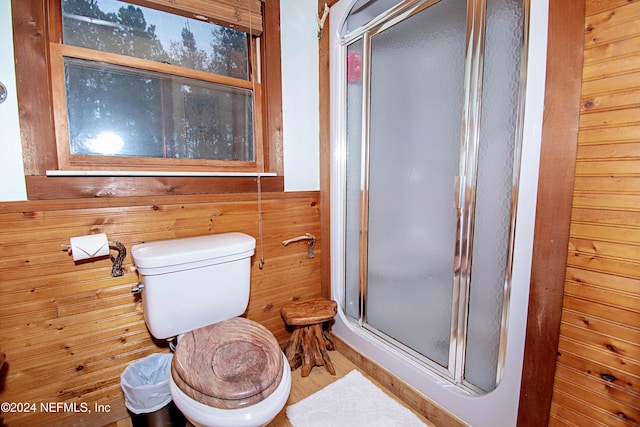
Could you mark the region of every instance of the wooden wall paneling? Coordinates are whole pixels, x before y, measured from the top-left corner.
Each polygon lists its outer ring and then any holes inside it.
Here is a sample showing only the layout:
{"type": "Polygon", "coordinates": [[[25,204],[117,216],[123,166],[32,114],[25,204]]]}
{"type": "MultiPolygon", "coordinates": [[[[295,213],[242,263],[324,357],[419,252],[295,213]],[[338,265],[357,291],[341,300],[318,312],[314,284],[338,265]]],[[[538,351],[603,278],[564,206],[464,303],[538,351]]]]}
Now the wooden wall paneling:
{"type": "MultiPolygon", "coordinates": [[[[584,375],[578,370],[561,365],[557,367],[557,376],[562,378],[575,384],[580,384],[582,388],[591,392],[599,394],[601,398],[605,396],[610,399],[619,400],[637,412],[637,400],[629,398],[632,397],[626,390],[613,383],[603,384],[599,377],[593,376],[589,377],[584,375]]],[[[576,344],[566,340],[565,347],[567,352],[572,350],[578,352],[582,351],[582,348],[572,348],[571,344],[576,344]]]]}
{"type": "Polygon", "coordinates": [[[584,68],[576,172],[562,319],[550,426],[595,425],[628,426],[640,424],[640,266],[640,126],[640,63],[638,59],[640,52],[640,2],[586,0],[584,68]]]}
{"type": "Polygon", "coordinates": [[[623,127],[611,128],[585,129],[579,131],[579,139],[581,144],[596,143],[602,143],[603,141],[616,142],[616,141],[621,142],[632,140],[637,135],[640,130],[640,125],[631,125],[623,127]]]}
{"type": "MultiPolygon", "coordinates": [[[[587,385],[572,381],[564,378],[559,374],[556,381],[558,387],[563,390],[563,395],[567,397],[566,402],[567,406],[574,405],[573,409],[586,415],[594,421],[602,423],[608,426],[627,426],[630,424],[623,417],[615,421],[611,421],[611,414],[616,414],[620,407],[619,405],[613,405],[611,400],[605,395],[595,392],[587,385]],[[605,401],[604,405],[601,403],[605,401]]],[[[631,414],[635,420],[640,412],[632,406],[626,405],[622,405],[625,414],[631,414]]]]}
{"type": "MultiPolygon", "coordinates": [[[[609,96],[618,98],[624,96],[627,100],[629,96],[626,91],[640,87],[639,73],[635,72],[631,72],[626,74],[607,76],[597,80],[587,81],[583,81],[582,90],[583,101],[581,105],[583,109],[605,108],[607,105],[601,105],[601,97],[609,96]]],[[[631,100],[630,105],[636,105],[638,101],[636,97],[631,94],[631,100]]],[[[617,106],[624,106],[624,102],[618,101],[617,106]]],[[[612,103],[613,106],[617,105],[612,103]]]]}
{"type": "Polygon", "coordinates": [[[554,402],[551,407],[550,420],[550,424],[559,427],[574,427],[578,426],[583,427],[602,427],[602,425],[594,422],[584,416],[580,412],[576,412],[568,409],[564,406],[560,406],[554,402]],[[574,422],[568,423],[565,419],[571,419],[576,421],[574,422]]]}
{"type": "Polygon", "coordinates": [[[612,290],[634,296],[637,290],[638,284],[636,280],[630,277],[626,277],[618,275],[613,275],[606,271],[601,272],[576,268],[574,266],[570,265],[567,270],[567,283],[574,283],[587,286],[594,286],[599,288],[612,290]]]}
{"type": "MultiPolygon", "coordinates": [[[[620,176],[577,176],[575,182],[576,196],[583,195],[584,192],[588,192],[595,195],[594,193],[612,193],[616,192],[621,193],[638,193],[640,190],[640,177],[620,176]]],[[[638,129],[640,132],[640,127],[638,129]]]]}
{"type": "Polygon", "coordinates": [[[566,417],[582,424],[572,424],[570,425],[589,426],[626,427],[630,425],[623,420],[608,420],[603,424],[602,419],[606,419],[607,415],[605,412],[596,407],[589,405],[586,401],[564,392],[557,392],[554,400],[562,404],[564,408],[568,409],[567,413],[572,414],[566,417]],[[575,416],[579,413],[579,417],[575,416]]]}
{"type": "Polygon", "coordinates": [[[631,70],[637,70],[640,63],[640,58],[627,56],[626,57],[618,58],[612,60],[608,60],[607,63],[600,62],[596,62],[589,64],[585,64],[584,71],[583,71],[585,80],[590,80],[594,79],[611,77],[615,75],[622,74],[631,70]]]}
{"type": "MultiPolygon", "coordinates": [[[[127,417],[119,378],[126,365],[152,353],[168,351],[167,343],[154,341],[145,327],[140,297],[131,294],[131,286],[139,280],[129,255],[124,261],[124,277],[110,278],[111,263],[107,258],[75,263],[62,246],[73,236],[105,232],[110,240],[119,240],[128,248],[140,242],[242,230],[258,239],[258,206],[256,194],[217,194],[206,196],[180,196],[14,202],[0,204],[0,352],[6,353],[7,360],[0,379],[0,397],[2,401],[25,402],[60,402],[111,405],[111,413],[51,413],[3,414],[6,425],[102,425],[127,417]]],[[[320,263],[324,242],[318,236],[313,260],[308,258],[306,242],[283,246],[282,241],[308,232],[320,236],[319,192],[264,193],[261,198],[263,241],[259,242],[252,264],[251,294],[246,316],[267,326],[280,342],[290,337],[278,312],[282,304],[297,298],[320,296],[320,263]],[[257,256],[265,256],[264,269],[259,268],[257,256]]]]}
{"type": "MultiPolygon", "coordinates": [[[[596,211],[592,209],[586,209],[578,207],[573,209],[572,218],[572,222],[587,224],[586,223],[596,224],[600,226],[627,227],[630,225],[636,226],[640,225],[640,218],[632,212],[624,210],[610,210],[596,211]]],[[[591,237],[583,234],[580,237],[586,238],[591,237]]]]}
{"type": "MultiPolygon", "coordinates": [[[[559,363],[558,371],[554,388],[554,403],[581,414],[590,419],[590,423],[596,423],[600,425],[612,426],[616,425],[625,426],[631,426],[638,425],[638,417],[639,411],[637,403],[637,397],[629,403],[629,399],[619,399],[620,395],[632,396],[629,390],[617,387],[618,393],[595,393],[592,383],[601,384],[606,384],[609,389],[625,381],[637,381],[637,377],[630,376],[621,370],[617,370],[562,350],[562,364],[559,363]],[[588,380],[581,384],[565,380],[562,376],[565,366],[574,369],[576,375],[588,380]],[[588,371],[589,375],[584,374],[588,371]]],[[[576,418],[569,417],[564,421],[582,426],[584,424],[576,424],[576,418]]]]}
{"type": "Polygon", "coordinates": [[[640,297],[636,291],[628,292],[621,292],[573,282],[567,282],[566,287],[566,295],[578,295],[581,299],[601,302],[614,307],[630,310],[632,313],[638,310],[640,306],[640,297]]]}
{"type": "MultiPolygon", "coordinates": [[[[596,112],[595,111],[581,116],[581,128],[585,129],[587,128],[599,126],[623,126],[626,124],[630,124],[636,121],[637,116],[640,109],[637,108],[633,109],[625,109],[612,111],[596,112]]],[[[619,165],[617,166],[621,167],[624,165],[619,165]]]]}
{"type": "MultiPolygon", "coordinates": [[[[640,253],[640,249],[636,245],[611,242],[594,241],[587,239],[572,239],[570,248],[569,263],[571,267],[586,267],[594,270],[598,269],[603,272],[614,273],[621,274],[625,269],[628,275],[634,276],[639,272],[637,264],[633,261],[625,260],[632,256],[636,256],[640,253]]],[[[619,276],[613,276],[621,279],[616,281],[610,280],[601,282],[602,285],[615,282],[615,286],[620,286],[625,279],[619,276]]]]}
{"type": "MultiPolygon", "coordinates": [[[[640,7],[640,3],[635,2],[623,1],[617,2],[608,0],[606,9],[602,9],[599,13],[595,8],[587,6],[585,25],[585,47],[590,49],[585,54],[585,64],[591,62],[591,58],[595,55],[604,56],[623,56],[618,47],[637,43],[634,37],[638,35],[637,18],[640,7]]],[[[627,53],[632,54],[636,51],[638,47],[627,53]]],[[[589,2],[590,5],[594,2],[589,2]]]]}
{"type": "Polygon", "coordinates": [[[575,193],[573,199],[574,206],[610,209],[624,209],[633,208],[637,203],[637,195],[630,193],[626,194],[622,193],[613,194],[593,193],[575,193]]]}
{"type": "MultiPolygon", "coordinates": [[[[600,329],[610,331],[610,333],[597,332],[592,328],[588,328],[583,326],[569,323],[570,318],[568,313],[563,316],[563,324],[561,328],[561,337],[573,340],[594,349],[591,351],[586,351],[581,355],[586,357],[589,353],[593,355],[588,358],[593,359],[598,357],[600,352],[606,353],[609,358],[604,361],[605,365],[615,369],[624,369],[625,365],[639,365],[635,361],[639,360],[640,349],[637,343],[629,340],[637,337],[638,333],[631,328],[617,327],[616,329],[615,324],[607,325],[605,322],[600,329]],[[611,353],[615,353],[615,358],[611,357],[611,353]],[[630,362],[624,363],[625,359],[630,362]]],[[[628,389],[640,392],[640,384],[634,383],[625,385],[628,389]]],[[[640,376],[631,372],[631,376],[640,376]]]]}
{"type": "MultiPolygon", "coordinates": [[[[595,375],[587,376],[578,370],[564,365],[558,365],[557,372],[557,376],[580,386],[590,392],[605,396],[609,399],[619,401],[632,408],[637,412],[638,406],[638,400],[632,398],[633,396],[629,394],[627,390],[612,382],[603,384],[600,378],[595,375]]],[[[570,354],[583,351],[583,346],[570,340],[560,340],[563,347],[563,352],[570,354]]]]}
{"type": "Polygon", "coordinates": [[[586,0],[585,3],[585,12],[587,19],[592,16],[601,13],[611,13],[611,11],[623,6],[627,5],[637,0],[586,0]]]}
{"type": "Polygon", "coordinates": [[[614,322],[619,322],[626,325],[637,325],[640,318],[637,313],[632,312],[603,304],[598,301],[589,301],[577,298],[567,294],[564,301],[564,307],[581,313],[585,316],[588,321],[591,316],[606,320],[610,320],[614,322]]]}
{"type": "MultiPolygon", "coordinates": [[[[614,146],[603,144],[592,144],[594,145],[584,144],[578,148],[578,160],[587,160],[592,158],[609,159],[623,159],[634,155],[640,148],[640,143],[630,143],[626,144],[618,144],[614,146]]],[[[640,75],[638,75],[638,79],[640,79],[640,75]]]]}
{"type": "Polygon", "coordinates": [[[640,230],[635,230],[631,227],[626,227],[603,224],[588,224],[573,222],[571,230],[573,236],[587,236],[597,241],[601,240],[605,242],[615,242],[619,244],[632,244],[639,241],[638,236],[640,230]]]}

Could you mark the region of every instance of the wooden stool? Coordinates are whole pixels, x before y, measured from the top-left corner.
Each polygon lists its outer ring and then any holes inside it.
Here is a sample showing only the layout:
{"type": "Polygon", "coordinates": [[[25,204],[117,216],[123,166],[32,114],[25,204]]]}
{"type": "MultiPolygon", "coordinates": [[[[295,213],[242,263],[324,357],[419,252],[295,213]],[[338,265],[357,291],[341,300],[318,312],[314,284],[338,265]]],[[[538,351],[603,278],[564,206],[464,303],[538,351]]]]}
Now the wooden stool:
{"type": "Polygon", "coordinates": [[[324,366],[331,375],[335,375],[335,370],[327,352],[334,349],[334,344],[323,332],[322,323],[331,319],[335,316],[337,309],[337,302],[323,298],[294,301],[284,304],[281,309],[281,315],[287,325],[295,327],[291,338],[286,345],[285,354],[293,371],[302,365],[302,377],[308,376],[314,366],[324,366]]]}

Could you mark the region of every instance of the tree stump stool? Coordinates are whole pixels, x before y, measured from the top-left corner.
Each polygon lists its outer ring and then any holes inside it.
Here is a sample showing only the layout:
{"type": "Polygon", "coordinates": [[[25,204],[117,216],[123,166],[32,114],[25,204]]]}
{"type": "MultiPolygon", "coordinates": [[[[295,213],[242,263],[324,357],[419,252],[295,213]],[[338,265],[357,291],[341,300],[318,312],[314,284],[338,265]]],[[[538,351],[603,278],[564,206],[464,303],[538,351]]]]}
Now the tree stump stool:
{"type": "Polygon", "coordinates": [[[302,365],[301,373],[302,377],[308,376],[314,366],[324,366],[331,375],[335,375],[335,370],[327,352],[335,348],[333,343],[327,335],[323,332],[322,323],[331,319],[335,316],[337,309],[337,302],[323,298],[315,298],[304,300],[294,301],[284,304],[281,309],[281,315],[286,324],[295,327],[292,335],[285,348],[285,354],[293,371],[302,365]]]}

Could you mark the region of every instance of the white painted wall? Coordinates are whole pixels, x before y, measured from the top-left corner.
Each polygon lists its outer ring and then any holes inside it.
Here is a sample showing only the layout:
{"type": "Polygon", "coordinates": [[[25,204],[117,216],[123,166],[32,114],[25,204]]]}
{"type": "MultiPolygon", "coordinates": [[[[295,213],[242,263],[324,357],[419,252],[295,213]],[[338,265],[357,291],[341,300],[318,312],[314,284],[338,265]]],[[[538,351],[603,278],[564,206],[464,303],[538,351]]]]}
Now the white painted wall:
{"type": "MultiPolygon", "coordinates": [[[[281,29],[283,88],[283,123],[285,191],[319,190],[319,113],[318,74],[318,45],[316,25],[316,0],[281,0],[281,29]]],[[[0,107],[0,139],[3,151],[0,159],[0,202],[26,200],[26,195],[16,95],[10,0],[0,0],[0,75],[0,81],[8,88],[9,97],[0,107]]]]}
{"type": "Polygon", "coordinates": [[[281,10],[282,87],[283,95],[283,126],[285,191],[319,190],[319,77],[317,25],[316,20],[317,0],[281,0],[280,6],[281,10]]]}
{"type": "Polygon", "coordinates": [[[8,94],[7,99],[0,106],[0,138],[2,150],[0,157],[0,202],[26,200],[26,193],[19,128],[15,76],[10,0],[0,0],[0,81],[7,88],[8,94]]]}

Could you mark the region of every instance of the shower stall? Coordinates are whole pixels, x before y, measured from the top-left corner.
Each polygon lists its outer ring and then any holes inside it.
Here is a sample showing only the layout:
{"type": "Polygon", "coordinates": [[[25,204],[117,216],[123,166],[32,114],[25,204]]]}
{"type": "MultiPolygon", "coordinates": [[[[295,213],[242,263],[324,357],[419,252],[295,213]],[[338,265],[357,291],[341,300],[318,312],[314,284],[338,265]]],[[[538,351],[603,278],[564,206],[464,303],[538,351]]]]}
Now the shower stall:
{"type": "Polygon", "coordinates": [[[544,84],[544,69],[535,68],[544,60],[546,6],[543,0],[341,0],[331,10],[332,56],[332,291],[340,306],[335,332],[357,349],[375,360],[446,408],[472,425],[482,425],[486,412],[487,425],[510,425],[505,420],[515,421],[527,295],[541,119],[541,88],[544,84]],[[498,401],[500,416],[489,413],[492,400],[498,401]],[[505,408],[504,394],[508,393],[512,406],[505,408]],[[530,65],[531,55],[536,55],[536,65],[530,65]]]}

